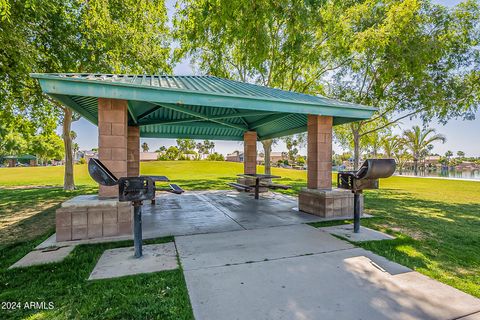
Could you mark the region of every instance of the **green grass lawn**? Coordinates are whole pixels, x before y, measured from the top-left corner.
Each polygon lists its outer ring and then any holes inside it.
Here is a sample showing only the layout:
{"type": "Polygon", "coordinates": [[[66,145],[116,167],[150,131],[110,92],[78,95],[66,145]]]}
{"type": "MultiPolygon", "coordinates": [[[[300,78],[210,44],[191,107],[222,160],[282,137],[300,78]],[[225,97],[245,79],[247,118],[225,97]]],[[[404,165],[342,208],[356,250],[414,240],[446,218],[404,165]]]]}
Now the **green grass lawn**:
{"type": "MultiPolygon", "coordinates": [[[[77,246],[63,262],[12,270],[5,269],[10,265],[27,253],[45,237],[33,241],[15,244],[1,248],[0,273],[0,302],[39,302],[53,302],[54,309],[50,310],[34,310],[21,308],[16,310],[0,310],[0,319],[158,319],[194,319],[182,270],[179,269],[119,278],[91,281],[86,280],[103,252],[107,249],[120,247],[133,246],[133,241],[126,241],[102,244],[77,246]]],[[[145,241],[146,244],[173,241],[171,237],[145,241]]]]}
{"type": "MultiPolygon", "coordinates": [[[[0,248],[1,252],[0,275],[1,282],[0,301],[32,299],[36,301],[53,299],[57,304],[58,310],[45,312],[46,317],[71,318],[106,318],[131,317],[173,319],[192,317],[190,309],[181,270],[95,282],[86,282],[87,277],[101,253],[106,248],[129,245],[125,243],[80,246],[62,263],[30,268],[20,271],[9,271],[4,269],[17,260],[54,230],[54,209],[64,200],[75,195],[96,192],[95,183],[89,178],[85,164],[75,168],[76,181],[80,188],[73,192],[65,192],[56,186],[62,185],[63,167],[11,168],[0,168],[0,248]],[[32,188],[47,185],[51,188],[32,188]]],[[[392,241],[367,242],[361,246],[475,296],[480,297],[480,182],[398,177],[381,180],[381,189],[366,192],[365,210],[375,218],[362,220],[363,225],[397,235],[397,239],[392,241]]],[[[212,189],[228,189],[226,183],[235,180],[235,175],[242,172],[244,166],[238,163],[195,161],[141,163],[141,173],[164,175],[187,190],[212,189]]],[[[294,187],[288,193],[295,194],[305,185],[306,172],[274,168],[273,173],[282,176],[281,183],[289,184],[294,187]]],[[[33,311],[7,314],[13,317],[24,317],[33,311]]]]}

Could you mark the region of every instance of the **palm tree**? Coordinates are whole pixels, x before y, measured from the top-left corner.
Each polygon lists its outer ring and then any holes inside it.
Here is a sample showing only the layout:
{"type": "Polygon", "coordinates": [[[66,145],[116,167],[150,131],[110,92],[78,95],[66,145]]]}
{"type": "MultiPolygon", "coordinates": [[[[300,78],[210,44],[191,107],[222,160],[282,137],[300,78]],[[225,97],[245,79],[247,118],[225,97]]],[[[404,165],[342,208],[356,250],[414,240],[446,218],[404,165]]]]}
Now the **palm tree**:
{"type": "Polygon", "coordinates": [[[446,162],[447,168],[450,164],[450,159],[453,155],[453,152],[449,150],[445,153],[446,162]]]}
{"type": "Polygon", "coordinates": [[[385,137],[382,141],[382,147],[384,151],[386,158],[394,158],[397,151],[397,150],[401,144],[402,140],[400,136],[398,135],[392,135],[394,136],[389,136],[385,137]]]}
{"type": "Polygon", "coordinates": [[[440,141],[444,143],[446,140],[445,136],[436,133],[435,129],[429,128],[423,130],[418,126],[414,126],[412,129],[404,131],[403,136],[404,143],[406,148],[409,149],[413,158],[414,166],[414,174],[418,176],[418,161],[433,142],[440,141]]]}
{"type": "Polygon", "coordinates": [[[149,151],[149,147],[147,143],[145,141],[141,146],[141,147],[143,151],[143,152],[147,152],[149,151]]]}

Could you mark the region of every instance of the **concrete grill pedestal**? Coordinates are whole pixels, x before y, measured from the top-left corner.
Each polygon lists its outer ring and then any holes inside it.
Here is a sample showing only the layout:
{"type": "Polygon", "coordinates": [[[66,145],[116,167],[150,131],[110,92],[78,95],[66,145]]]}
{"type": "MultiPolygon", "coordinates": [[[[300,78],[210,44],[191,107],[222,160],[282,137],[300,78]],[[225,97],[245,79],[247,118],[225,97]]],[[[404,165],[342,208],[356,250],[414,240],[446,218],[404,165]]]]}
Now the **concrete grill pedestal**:
{"type": "Polygon", "coordinates": [[[62,203],[62,207],[56,210],[56,242],[75,240],[94,239],[108,237],[112,237],[132,234],[132,223],[133,209],[129,202],[120,202],[116,199],[101,199],[96,195],[81,195],[62,203]]]}
{"type": "MultiPolygon", "coordinates": [[[[347,190],[334,188],[330,190],[314,189],[303,188],[299,194],[299,210],[325,218],[337,218],[339,217],[352,218],[353,216],[354,195],[351,191],[347,190]]],[[[363,213],[363,196],[361,196],[361,213],[363,213]]]]}

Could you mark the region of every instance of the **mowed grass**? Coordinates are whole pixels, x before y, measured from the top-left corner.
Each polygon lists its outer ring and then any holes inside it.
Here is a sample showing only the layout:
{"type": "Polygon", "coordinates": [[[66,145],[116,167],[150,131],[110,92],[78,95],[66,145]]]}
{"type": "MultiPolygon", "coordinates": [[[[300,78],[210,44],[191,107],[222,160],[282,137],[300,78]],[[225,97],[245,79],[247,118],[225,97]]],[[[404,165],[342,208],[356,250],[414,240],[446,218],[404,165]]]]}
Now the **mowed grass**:
{"type": "MultiPolygon", "coordinates": [[[[141,174],[158,175],[166,175],[173,181],[178,184],[182,183],[182,187],[191,190],[197,190],[203,188],[202,183],[209,184],[204,189],[215,188],[225,188],[227,182],[231,182],[237,174],[243,173],[243,163],[205,161],[153,161],[153,162],[141,162],[141,174]]],[[[32,167],[0,168],[0,187],[37,186],[59,186],[63,185],[64,166],[53,166],[51,167],[32,167]]],[[[89,177],[87,165],[74,165],[75,184],[80,185],[96,186],[96,183],[89,177]]],[[[278,174],[300,184],[305,182],[306,177],[306,171],[293,170],[277,168],[273,168],[273,173],[278,174]]],[[[259,172],[263,172],[263,168],[259,168],[259,172]]]]}
{"type": "MultiPolygon", "coordinates": [[[[173,319],[194,319],[182,270],[178,269],[153,273],[110,279],[91,281],[86,281],[104,250],[121,247],[134,246],[132,241],[77,246],[71,254],[60,263],[49,264],[18,269],[8,270],[7,267],[22,257],[44,238],[40,238],[35,241],[19,243],[2,248],[0,264],[0,302],[19,302],[21,307],[13,310],[0,309],[0,319],[173,319]],[[25,302],[53,303],[53,308],[44,310],[24,308],[25,302]]],[[[145,241],[146,244],[173,241],[171,237],[145,241]]]]}
{"type": "MultiPolygon", "coordinates": [[[[0,248],[2,252],[0,301],[20,300],[25,301],[54,300],[57,308],[53,311],[42,311],[46,318],[140,318],[182,319],[191,317],[191,311],[181,270],[95,282],[85,281],[102,251],[110,247],[129,245],[125,243],[80,246],[63,263],[12,271],[4,269],[24,255],[54,230],[54,210],[59,203],[74,195],[96,192],[96,185],[88,176],[86,165],[79,165],[75,168],[76,182],[80,189],[73,192],[64,192],[58,186],[62,184],[63,167],[13,168],[0,169],[0,248]],[[58,187],[38,188],[30,187],[46,185],[58,187]]],[[[365,195],[365,208],[374,218],[362,220],[363,225],[396,235],[397,240],[362,243],[363,247],[480,298],[480,182],[475,182],[419,178],[393,177],[381,181],[379,190],[367,191],[365,195]]],[[[141,174],[164,175],[187,190],[218,189],[228,189],[227,183],[235,180],[235,176],[243,171],[243,165],[239,163],[195,161],[141,163],[141,174]]],[[[273,173],[283,177],[279,182],[294,186],[288,193],[295,194],[306,184],[306,172],[293,170],[274,168],[273,173]]],[[[6,317],[21,318],[35,312],[30,310],[8,313],[6,317]]],[[[257,172],[263,172],[263,168],[259,167],[257,172]]]]}

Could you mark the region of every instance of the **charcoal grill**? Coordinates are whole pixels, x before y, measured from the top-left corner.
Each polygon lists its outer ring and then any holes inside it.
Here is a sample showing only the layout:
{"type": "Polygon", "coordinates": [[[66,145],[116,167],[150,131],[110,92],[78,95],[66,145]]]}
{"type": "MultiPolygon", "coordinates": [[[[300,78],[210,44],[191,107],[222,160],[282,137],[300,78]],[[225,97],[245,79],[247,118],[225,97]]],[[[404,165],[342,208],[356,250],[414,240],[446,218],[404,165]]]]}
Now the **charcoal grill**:
{"type": "Polygon", "coordinates": [[[396,167],[396,163],[394,159],[367,159],[357,171],[347,171],[339,172],[337,178],[337,185],[339,188],[351,190],[354,194],[354,232],[358,233],[360,229],[360,196],[365,189],[379,189],[379,178],[389,178],[395,171],[396,167]]]}
{"type": "Polygon", "coordinates": [[[143,201],[154,199],[156,190],[166,191],[171,193],[180,194],[185,191],[175,184],[170,184],[168,188],[157,188],[154,181],[169,181],[167,177],[163,176],[149,176],[127,177],[116,178],[100,160],[91,157],[88,164],[89,175],[98,183],[105,186],[113,186],[118,185],[119,192],[118,197],[119,201],[124,202],[131,202],[134,208],[134,256],[139,259],[142,255],[142,222],[141,217],[143,201]]]}

